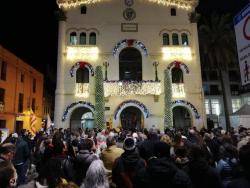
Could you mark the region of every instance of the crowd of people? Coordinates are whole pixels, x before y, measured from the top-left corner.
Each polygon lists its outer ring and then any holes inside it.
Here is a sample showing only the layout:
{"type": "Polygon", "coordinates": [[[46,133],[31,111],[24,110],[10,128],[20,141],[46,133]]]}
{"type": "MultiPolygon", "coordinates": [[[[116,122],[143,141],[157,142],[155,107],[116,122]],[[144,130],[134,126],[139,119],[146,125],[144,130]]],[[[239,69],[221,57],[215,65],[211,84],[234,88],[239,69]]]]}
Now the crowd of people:
{"type": "Polygon", "coordinates": [[[243,127],[227,132],[220,128],[216,128],[211,130],[202,129],[198,131],[195,127],[185,130],[166,129],[163,133],[154,128],[139,130],[123,130],[118,128],[105,130],[82,130],[58,129],[56,128],[45,131],[40,131],[34,136],[26,130],[22,130],[19,134],[15,133],[11,134],[0,146],[0,188],[10,188],[14,187],[25,188],[79,188],[158,188],[156,187],[176,188],[250,188],[250,130],[243,127]]]}

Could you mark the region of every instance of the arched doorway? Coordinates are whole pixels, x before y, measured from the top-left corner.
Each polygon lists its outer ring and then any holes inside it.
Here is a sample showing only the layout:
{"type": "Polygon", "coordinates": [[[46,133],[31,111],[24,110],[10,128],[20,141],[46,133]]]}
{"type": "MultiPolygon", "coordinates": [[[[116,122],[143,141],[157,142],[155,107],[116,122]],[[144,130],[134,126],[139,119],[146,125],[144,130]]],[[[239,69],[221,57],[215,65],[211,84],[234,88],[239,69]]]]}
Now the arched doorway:
{"type": "Polygon", "coordinates": [[[73,130],[77,130],[79,128],[84,128],[89,127],[89,128],[93,127],[94,123],[93,118],[93,114],[90,109],[89,109],[85,107],[81,107],[77,108],[72,112],[70,120],[70,129],[73,130]]]}
{"type": "Polygon", "coordinates": [[[142,79],[142,57],[140,51],[135,48],[131,47],[129,47],[124,49],[120,52],[119,59],[119,76],[120,80],[132,80],[141,81],[142,79]]]}
{"type": "Polygon", "coordinates": [[[177,106],[173,108],[173,122],[174,128],[178,129],[182,128],[180,129],[185,129],[185,130],[189,128],[190,126],[191,128],[192,123],[192,119],[191,119],[192,117],[188,109],[182,106],[177,106]]]}
{"type": "Polygon", "coordinates": [[[123,129],[128,130],[141,129],[142,127],[142,120],[143,116],[141,110],[136,107],[132,106],[129,106],[122,111],[120,115],[121,125],[123,129]]]}

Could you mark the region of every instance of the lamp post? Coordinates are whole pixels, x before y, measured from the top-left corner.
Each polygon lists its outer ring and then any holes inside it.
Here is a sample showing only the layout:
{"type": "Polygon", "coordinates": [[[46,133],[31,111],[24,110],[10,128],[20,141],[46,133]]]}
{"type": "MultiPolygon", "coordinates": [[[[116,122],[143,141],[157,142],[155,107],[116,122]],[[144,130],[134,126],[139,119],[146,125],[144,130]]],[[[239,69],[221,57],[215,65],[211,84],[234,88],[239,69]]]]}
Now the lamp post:
{"type": "Polygon", "coordinates": [[[157,68],[159,64],[159,62],[155,61],[154,60],[153,65],[155,68],[155,81],[159,81],[158,77],[158,73],[157,68]]]}
{"type": "Polygon", "coordinates": [[[103,65],[105,68],[105,75],[104,80],[107,81],[108,80],[107,75],[107,68],[109,65],[109,64],[106,60],[103,64],[103,65]]]}

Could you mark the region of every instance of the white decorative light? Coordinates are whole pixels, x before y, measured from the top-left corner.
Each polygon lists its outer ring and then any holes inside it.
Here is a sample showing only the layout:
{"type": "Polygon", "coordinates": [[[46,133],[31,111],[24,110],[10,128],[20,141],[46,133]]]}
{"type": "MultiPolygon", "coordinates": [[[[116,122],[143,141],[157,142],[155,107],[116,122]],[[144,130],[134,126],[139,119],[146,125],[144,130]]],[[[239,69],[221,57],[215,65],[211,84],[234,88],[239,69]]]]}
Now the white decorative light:
{"type": "Polygon", "coordinates": [[[76,97],[87,98],[89,97],[89,83],[76,83],[75,88],[75,95],[76,97]]]}
{"type": "Polygon", "coordinates": [[[67,59],[73,61],[79,60],[84,61],[90,60],[94,61],[98,59],[99,55],[99,51],[98,47],[94,46],[68,46],[67,49],[67,59]]]}
{"type": "Polygon", "coordinates": [[[191,48],[189,47],[181,47],[183,46],[176,47],[170,46],[172,47],[163,47],[162,50],[163,56],[163,60],[181,60],[179,59],[186,60],[190,60],[188,61],[192,60],[192,55],[191,48]]]}
{"type": "MultiPolygon", "coordinates": [[[[176,7],[181,9],[190,10],[196,6],[198,5],[198,0],[145,0],[143,1],[147,1],[163,5],[164,6],[176,6],[176,7]]],[[[85,4],[93,4],[101,2],[110,1],[108,0],[57,0],[57,3],[60,9],[61,8],[67,9],[79,6],[85,4]]]]}
{"type": "Polygon", "coordinates": [[[125,82],[127,81],[104,81],[104,95],[105,97],[112,96],[118,96],[137,95],[160,95],[162,91],[161,90],[161,84],[160,82],[150,81],[135,82],[131,81],[125,82]]]}
{"type": "Polygon", "coordinates": [[[172,97],[175,98],[185,98],[185,95],[184,84],[172,84],[172,97]]]}

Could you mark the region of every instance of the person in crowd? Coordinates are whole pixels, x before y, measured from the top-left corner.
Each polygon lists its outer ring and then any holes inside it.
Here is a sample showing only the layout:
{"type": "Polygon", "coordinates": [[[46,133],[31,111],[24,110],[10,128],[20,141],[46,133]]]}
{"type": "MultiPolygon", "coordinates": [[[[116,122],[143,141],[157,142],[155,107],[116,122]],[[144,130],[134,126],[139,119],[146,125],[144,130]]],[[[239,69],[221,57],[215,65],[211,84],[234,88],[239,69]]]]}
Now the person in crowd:
{"type": "Polygon", "coordinates": [[[98,159],[98,160],[93,161],[89,167],[87,171],[86,176],[82,185],[81,184],[81,188],[109,188],[109,183],[108,179],[107,172],[102,161],[98,159]]]}
{"type": "Polygon", "coordinates": [[[250,159],[249,161],[250,153],[250,143],[248,143],[240,148],[239,155],[239,160],[241,165],[243,169],[243,175],[242,177],[232,181],[232,182],[228,184],[227,188],[249,188],[250,186],[250,159]]]}
{"type": "Polygon", "coordinates": [[[137,150],[135,140],[131,137],[127,137],[124,141],[123,149],[125,150],[123,154],[120,157],[115,160],[112,170],[112,181],[116,184],[117,188],[132,188],[135,180],[135,176],[137,172],[137,170],[144,168],[145,168],[145,162],[140,156],[138,151],[137,150]]]}
{"type": "Polygon", "coordinates": [[[1,162],[0,163],[0,187],[3,188],[12,188],[16,187],[17,183],[17,174],[15,169],[13,165],[10,161],[3,161],[1,162]]]}
{"type": "Polygon", "coordinates": [[[187,150],[185,146],[180,147],[176,148],[175,153],[176,154],[175,159],[175,163],[178,168],[181,169],[185,168],[188,165],[189,161],[189,160],[187,156],[187,150]]]}
{"type": "Polygon", "coordinates": [[[187,188],[191,187],[191,182],[188,176],[185,172],[180,170],[171,162],[170,155],[170,146],[164,142],[160,141],[155,144],[154,151],[154,156],[148,159],[147,163],[147,167],[143,169],[142,170],[142,167],[136,175],[135,182],[135,187],[144,188],[151,188],[162,187],[164,184],[164,187],[173,188],[187,188]]]}
{"type": "Polygon", "coordinates": [[[80,186],[82,182],[86,175],[86,173],[91,163],[95,160],[99,159],[99,157],[94,153],[95,149],[95,145],[93,140],[89,138],[82,140],[80,144],[79,145],[79,151],[76,157],[75,169],[76,171],[76,183],[80,186]]]}
{"type": "Polygon", "coordinates": [[[4,143],[6,144],[2,144],[0,147],[0,162],[5,161],[10,161],[10,163],[13,159],[15,154],[15,145],[14,145],[10,143],[4,143]]]}

